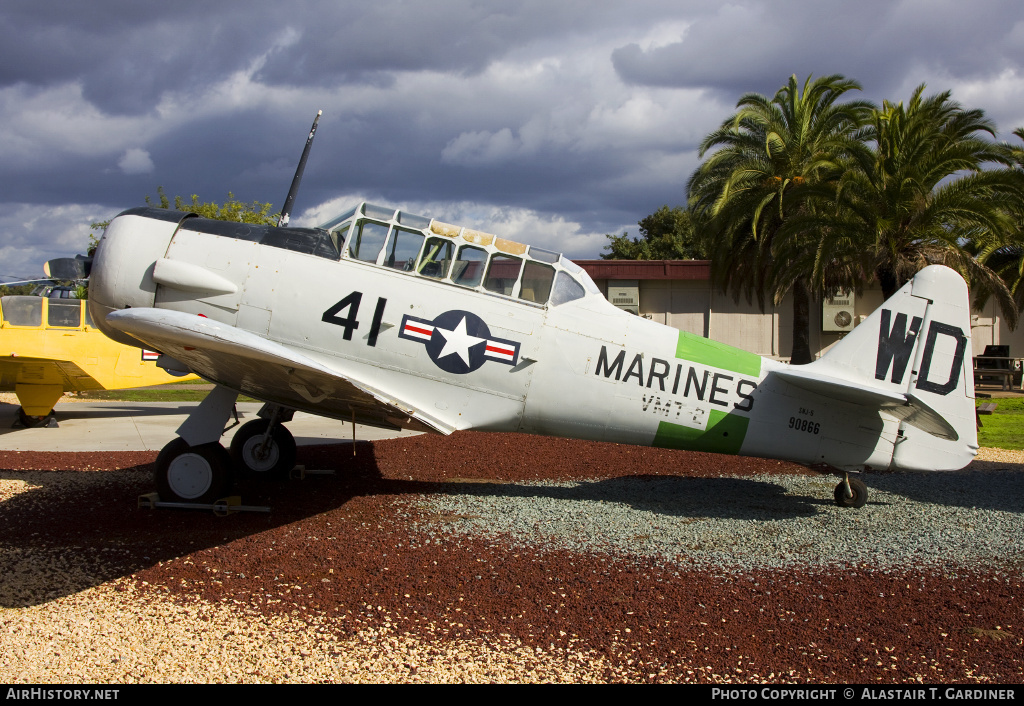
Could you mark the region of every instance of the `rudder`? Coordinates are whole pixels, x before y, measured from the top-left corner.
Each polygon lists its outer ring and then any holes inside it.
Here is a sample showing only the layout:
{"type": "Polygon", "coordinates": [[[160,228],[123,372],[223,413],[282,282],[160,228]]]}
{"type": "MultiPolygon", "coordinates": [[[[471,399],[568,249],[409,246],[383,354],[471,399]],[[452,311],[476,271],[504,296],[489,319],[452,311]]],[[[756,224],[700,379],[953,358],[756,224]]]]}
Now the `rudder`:
{"type": "Polygon", "coordinates": [[[925,268],[811,367],[818,373],[862,383],[874,389],[902,397],[904,401],[881,404],[882,410],[902,420],[892,459],[892,467],[911,470],[958,470],[972,460],[978,448],[975,416],[969,297],[966,283],[955,271],[943,266],[934,265],[925,268]]]}

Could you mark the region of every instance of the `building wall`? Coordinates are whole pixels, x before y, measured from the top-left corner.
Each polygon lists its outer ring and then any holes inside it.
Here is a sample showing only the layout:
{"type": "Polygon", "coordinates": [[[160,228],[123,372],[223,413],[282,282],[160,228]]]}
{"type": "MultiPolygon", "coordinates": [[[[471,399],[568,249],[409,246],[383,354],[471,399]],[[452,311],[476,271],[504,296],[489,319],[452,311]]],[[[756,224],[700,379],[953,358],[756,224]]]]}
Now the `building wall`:
{"type": "MultiPolygon", "coordinates": [[[[740,348],[764,356],[786,361],[791,357],[793,324],[792,297],[788,295],[777,308],[767,302],[765,311],[761,311],[756,301],[751,303],[742,298],[737,302],[731,296],[714,289],[707,279],[640,279],[639,284],[640,314],[655,321],[740,348]]],[[[1024,324],[1015,331],[1010,331],[995,302],[990,300],[981,310],[972,313],[972,346],[974,355],[980,355],[988,344],[1009,344],[1011,355],[1024,356],[1024,324]]],[[[813,301],[811,305],[811,350],[819,357],[846,334],[823,332],[821,301],[813,301]]],[[[875,285],[856,297],[854,312],[858,325],[883,303],[882,291],[875,285]]],[[[596,283],[607,294],[608,279],[595,279],[596,283]]]]}

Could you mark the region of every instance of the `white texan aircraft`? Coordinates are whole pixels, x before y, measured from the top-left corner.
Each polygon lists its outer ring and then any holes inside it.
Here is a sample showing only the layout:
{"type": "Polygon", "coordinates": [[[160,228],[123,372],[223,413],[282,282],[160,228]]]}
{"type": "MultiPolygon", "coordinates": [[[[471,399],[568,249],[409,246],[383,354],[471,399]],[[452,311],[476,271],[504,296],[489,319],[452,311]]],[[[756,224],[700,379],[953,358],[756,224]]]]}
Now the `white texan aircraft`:
{"type": "MultiPolygon", "coordinates": [[[[208,501],[225,495],[236,473],[269,477],[289,472],[295,460],[295,443],[283,423],[296,409],[353,423],[445,434],[468,429],[526,433],[783,459],[851,471],[869,469],[956,470],[970,462],[977,449],[967,284],[946,267],[928,266],[814,364],[790,366],[634,316],[610,304],[587,274],[560,254],[393,209],[363,203],[317,228],[274,227],[208,220],[189,213],[152,208],[132,208],[113,219],[102,238],[92,270],[89,305],[93,319],[111,339],[162,353],[159,364],[170,370],[193,372],[218,385],[187,419],[157,460],[157,485],[163,499],[208,501]],[[241,427],[227,452],[219,442],[238,392],[266,401],[261,417],[241,427]]],[[[862,507],[868,494],[863,483],[846,475],[834,493],[839,505],[862,507]]]]}

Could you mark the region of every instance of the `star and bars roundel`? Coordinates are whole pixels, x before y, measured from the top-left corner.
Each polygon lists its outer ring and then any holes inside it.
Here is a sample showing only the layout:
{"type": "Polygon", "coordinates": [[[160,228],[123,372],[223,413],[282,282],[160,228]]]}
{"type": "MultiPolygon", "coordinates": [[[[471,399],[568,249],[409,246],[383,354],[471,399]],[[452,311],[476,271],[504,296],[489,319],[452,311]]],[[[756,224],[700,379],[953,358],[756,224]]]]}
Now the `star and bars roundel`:
{"type": "Polygon", "coordinates": [[[489,360],[513,366],[518,363],[519,342],[493,337],[484,321],[472,312],[457,310],[450,310],[439,315],[431,321],[407,315],[403,317],[399,337],[423,343],[429,357],[440,369],[453,374],[463,374],[475,371],[489,360]]]}

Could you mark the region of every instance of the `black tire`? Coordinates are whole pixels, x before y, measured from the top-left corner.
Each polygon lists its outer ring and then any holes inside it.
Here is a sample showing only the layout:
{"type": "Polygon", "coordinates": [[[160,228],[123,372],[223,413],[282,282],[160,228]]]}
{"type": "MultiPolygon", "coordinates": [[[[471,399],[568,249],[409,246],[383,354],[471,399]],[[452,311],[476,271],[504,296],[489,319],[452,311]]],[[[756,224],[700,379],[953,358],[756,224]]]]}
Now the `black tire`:
{"type": "Polygon", "coordinates": [[[839,483],[836,487],[834,493],[834,498],[837,505],[843,507],[861,508],[866,504],[868,496],[868,490],[866,484],[858,478],[850,478],[849,483],[853,496],[848,498],[845,493],[844,483],[839,483]]]}
{"type": "Polygon", "coordinates": [[[30,428],[38,426],[46,421],[53,412],[52,408],[49,414],[41,416],[34,416],[26,414],[23,407],[19,407],[18,412],[19,421],[23,427],[30,428]]]}
{"type": "Polygon", "coordinates": [[[163,447],[156,461],[155,480],[161,500],[171,502],[211,503],[226,496],[230,490],[233,481],[232,464],[229,454],[219,443],[209,443],[191,448],[182,438],[178,437],[163,447]]]}
{"type": "Polygon", "coordinates": [[[272,480],[280,480],[286,478],[295,465],[297,453],[295,440],[291,433],[281,424],[274,425],[266,450],[266,455],[262,459],[257,456],[263,437],[270,422],[265,419],[258,419],[246,423],[235,433],[230,446],[230,454],[236,468],[241,475],[247,478],[256,478],[272,480]]]}

